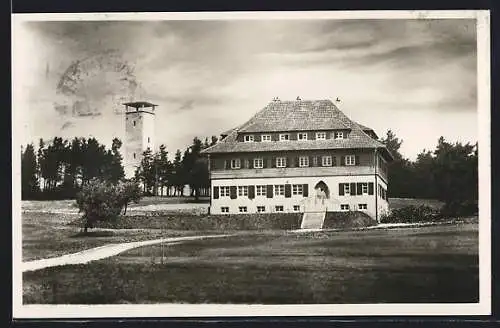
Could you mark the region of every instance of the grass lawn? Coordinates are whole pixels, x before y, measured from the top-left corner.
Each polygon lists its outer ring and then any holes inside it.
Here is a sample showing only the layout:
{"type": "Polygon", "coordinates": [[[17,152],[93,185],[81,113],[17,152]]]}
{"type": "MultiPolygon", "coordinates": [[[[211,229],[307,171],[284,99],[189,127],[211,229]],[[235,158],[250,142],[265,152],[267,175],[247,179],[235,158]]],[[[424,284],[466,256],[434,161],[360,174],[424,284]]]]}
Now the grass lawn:
{"type": "Polygon", "coordinates": [[[48,268],[23,274],[23,299],[25,303],[70,303],[74,304],[111,303],[158,303],[173,302],[196,303],[257,303],[270,304],[293,303],[379,303],[478,302],[478,230],[476,224],[462,224],[400,229],[333,232],[295,233],[280,231],[275,232],[246,234],[220,239],[193,241],[167,246],[163,250],[163,265],[161,261],[161,249],[158,245],[135,249],[111,258],[82,265],[48,268]]]}

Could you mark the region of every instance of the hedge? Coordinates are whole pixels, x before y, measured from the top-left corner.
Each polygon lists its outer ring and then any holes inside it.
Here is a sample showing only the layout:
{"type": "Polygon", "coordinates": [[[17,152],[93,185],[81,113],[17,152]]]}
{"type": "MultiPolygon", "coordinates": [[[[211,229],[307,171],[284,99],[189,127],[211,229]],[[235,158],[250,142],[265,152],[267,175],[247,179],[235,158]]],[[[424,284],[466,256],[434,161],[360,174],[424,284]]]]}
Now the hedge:
{"type": "Polygon", "coordinates": [[[349,211],[345,212],[327,212],[323,225],[323,229],[348,229],[359,228],[377,225],[377,221],[365,213],[360,211],[349,211]]]}

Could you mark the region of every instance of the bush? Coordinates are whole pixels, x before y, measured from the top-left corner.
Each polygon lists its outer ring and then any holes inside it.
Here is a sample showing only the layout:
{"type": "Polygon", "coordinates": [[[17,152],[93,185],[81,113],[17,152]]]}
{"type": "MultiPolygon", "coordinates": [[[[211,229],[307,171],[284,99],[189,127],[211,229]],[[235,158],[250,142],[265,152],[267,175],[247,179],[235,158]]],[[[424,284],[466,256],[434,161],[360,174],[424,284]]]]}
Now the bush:
{"type": "Polygon", "coordinates": [[[475,215],[478,213],[478,206],[477,202],[473,201],[466,201],[462,202],[451,202],[444,205],[440,212],[440,215],[445,218],[459,217],[475,215]]]}
{"type": "Polygon", "coordinates": [[[435,221],[441,217],[439,211],[430,207],[425,205],[415,206],[412,205],[396,209],[391,210],[390,214],[382,216],[381,223],[409,223],[424,222],[435,221]]]}
{"type": "Polygon", "coordinates": [[[323,225],[323,229],[351,229],[360,228],[377,225],[377,221],[365,213],[360,211],[350,211],[346,212],[327,212],[323,225]]]}
{"type": "Polygon", "coordinates": [[[130,201],[137,201],[140,199],[139,186],[134,186],[132,182],[119,183],[118,185],[114,185],[108,182],[105,182],[98,179],[94,179],[82,187],[82,191],[78,193],[76,201],[80,211],[83,212],[83,227],[86,233],[88,228],[93,228],[97,222],[115,219],[119,216],[123,208],[127,206],[130,201]]]}

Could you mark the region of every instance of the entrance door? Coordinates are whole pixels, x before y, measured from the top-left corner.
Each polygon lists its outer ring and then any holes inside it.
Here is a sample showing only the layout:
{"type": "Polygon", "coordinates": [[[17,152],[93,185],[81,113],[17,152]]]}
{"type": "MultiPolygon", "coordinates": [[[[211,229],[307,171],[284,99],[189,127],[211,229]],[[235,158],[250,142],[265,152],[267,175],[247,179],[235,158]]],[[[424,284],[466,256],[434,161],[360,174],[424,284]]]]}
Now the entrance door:
{"type": "Polygon", "coordinates": [[[328,186],[322,181],[319,181],[314,188],[317,202],[322,204],[323,205],[325,204],[325,200],[330,198],[330,194],[328,186]]]}

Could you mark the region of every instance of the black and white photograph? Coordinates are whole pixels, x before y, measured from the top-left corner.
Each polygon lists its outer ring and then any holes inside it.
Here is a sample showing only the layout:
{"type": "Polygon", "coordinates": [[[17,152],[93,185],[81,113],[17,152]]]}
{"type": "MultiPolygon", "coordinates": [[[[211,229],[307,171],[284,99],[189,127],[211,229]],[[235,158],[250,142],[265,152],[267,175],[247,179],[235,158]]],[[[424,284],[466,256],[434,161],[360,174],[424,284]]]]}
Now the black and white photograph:
{"type": "Polygon", "coordinates": [[[12,14],[13,95],[12,120],[13,227],[13,315],[20,318],[123,317],[374,315],[467,315],[490,314],[490,80],[489,12],[465,11],[274,12],[53,14],[12,14]]]}

